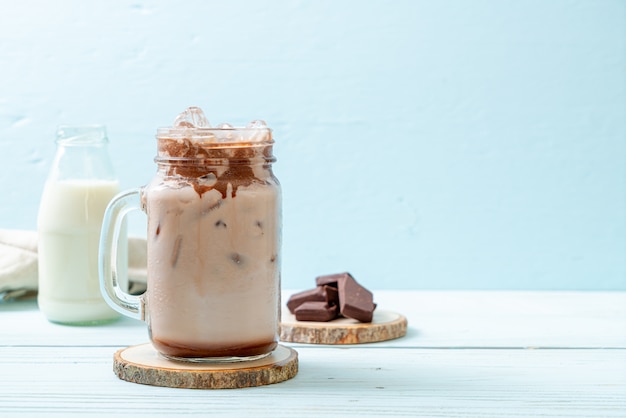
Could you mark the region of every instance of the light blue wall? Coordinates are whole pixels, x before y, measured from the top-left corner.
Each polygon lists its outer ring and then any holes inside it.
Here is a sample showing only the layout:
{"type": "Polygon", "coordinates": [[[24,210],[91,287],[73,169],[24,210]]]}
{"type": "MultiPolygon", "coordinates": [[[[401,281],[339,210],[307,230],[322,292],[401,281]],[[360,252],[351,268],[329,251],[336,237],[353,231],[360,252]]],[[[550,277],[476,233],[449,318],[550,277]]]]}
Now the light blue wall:
{"type": "Polygon", "coordinates": [[[15,1],[1,0],[0,5],[0,228],[34,229],[40,192],[54,153],[54,130],[58,123],[103,123],[108,126],[115,163],[124,188],[144,184],[153,175],[154,132],[190,104],[203,106],[212,122],[242,123],[261,117],[275,129],[277,161],[276,171],[284,187],[284,288],[309,288],[318,274],[348,270],[371,288],[574,289],[626,289],[626,1],[410,1],[318,1],[15,1]]]}

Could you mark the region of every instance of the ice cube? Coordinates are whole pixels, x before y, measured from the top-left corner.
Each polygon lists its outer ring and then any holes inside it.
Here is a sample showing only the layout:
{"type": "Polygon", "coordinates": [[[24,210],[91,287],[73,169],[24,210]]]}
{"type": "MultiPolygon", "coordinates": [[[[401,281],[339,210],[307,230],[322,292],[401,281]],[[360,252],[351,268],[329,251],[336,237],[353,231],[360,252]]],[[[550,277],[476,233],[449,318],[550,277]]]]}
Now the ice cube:
{"type": "Polygon", "coordinates": [[[253,120],[245,127],[247,128],[258,129],[267,128],[267,125],[265,121],[261,120],[253,120]]]}
{"type": "Polygon", "coordinates": [[[221,143],[226,143],[234,141],[234,126],[228,123],[221,123],[215,127],[220,131],[214,131],[217,137],[217,141],[221,143]]]}
{"type": "Polygon", "coordinates": [[[261,120],[254,120],[247,124],[248,133],[246,131],[245,139],[250,142],[262,142],[268,140],[269,136],[269,129],[265,121],[261,120]]]}
{"type": "Polygon", "coordinates": [[[211,126],[202,109],[198,107],[193,106],[189,107],[179,114],[174,121],[174,128],[210,128],[211,126]]]}

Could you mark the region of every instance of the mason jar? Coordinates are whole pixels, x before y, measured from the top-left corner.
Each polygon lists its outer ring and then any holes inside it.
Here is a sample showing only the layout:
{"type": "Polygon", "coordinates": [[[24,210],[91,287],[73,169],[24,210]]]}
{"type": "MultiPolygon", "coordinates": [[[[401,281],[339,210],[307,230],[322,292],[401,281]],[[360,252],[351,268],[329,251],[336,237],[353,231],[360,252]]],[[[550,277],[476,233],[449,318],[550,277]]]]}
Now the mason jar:
{"type": "Polygon", "coordinates": [[[152,346],[164,356],[175,360],[203,362],[253,360],[269,355],[277,347],[280,306],[281,193],[279,183],[272,171],[274,161],[272,131],[264,125],[251,128],[202,128],[184,127],[162,128],[157,131],[156,175],[148,185],[119,195],[108,208],[103,227],[101,262],[103,292],[112,306],[126,315],[146,321],[152,346]],[[147,214],[147,291],[137,298],[119,291],[115,282],[116,227],[125,214],[134,209],[140,209],[147,214]]]}

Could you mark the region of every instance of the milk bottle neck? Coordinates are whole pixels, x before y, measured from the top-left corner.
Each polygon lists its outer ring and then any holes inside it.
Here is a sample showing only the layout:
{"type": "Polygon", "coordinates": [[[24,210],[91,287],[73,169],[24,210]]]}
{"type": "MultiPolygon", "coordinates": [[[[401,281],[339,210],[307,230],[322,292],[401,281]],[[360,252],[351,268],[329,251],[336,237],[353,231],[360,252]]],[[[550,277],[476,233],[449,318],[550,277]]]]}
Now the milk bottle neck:
{"type": "Polygon", "coordinates": [[[108,150],[108,140],[104,126],[98,125],[87,125],[85,126],[62,126],[58,128],[56,141],[57,151],[49,179],[60,180],[116,180],[115,174],[108,150]]]}

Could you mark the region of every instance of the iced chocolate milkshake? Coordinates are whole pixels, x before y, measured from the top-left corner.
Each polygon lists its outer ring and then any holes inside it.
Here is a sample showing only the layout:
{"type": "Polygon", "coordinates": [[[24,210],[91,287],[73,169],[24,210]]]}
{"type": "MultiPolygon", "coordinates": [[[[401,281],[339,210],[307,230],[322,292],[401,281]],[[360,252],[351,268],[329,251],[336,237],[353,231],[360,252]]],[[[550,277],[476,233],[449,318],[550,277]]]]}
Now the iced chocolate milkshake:
{"type": "Polygon", "coordinates": [[[142,190],[141,203],[148,216],[148,290],[145,295],[148,314],[147,320],[153,345],[161,353],[172,358],[195,359],[261,356],[268,354],[276,347],[279,315],[281,222],[280,187],[270,168],[273,161],[271,132],[261,121],[255,121],[246,128],[233,128],[226,125],[210,129],[200,109],[191,108],[178,117],[173,127],[158,129],[157,176],[142,190]]]}

